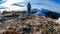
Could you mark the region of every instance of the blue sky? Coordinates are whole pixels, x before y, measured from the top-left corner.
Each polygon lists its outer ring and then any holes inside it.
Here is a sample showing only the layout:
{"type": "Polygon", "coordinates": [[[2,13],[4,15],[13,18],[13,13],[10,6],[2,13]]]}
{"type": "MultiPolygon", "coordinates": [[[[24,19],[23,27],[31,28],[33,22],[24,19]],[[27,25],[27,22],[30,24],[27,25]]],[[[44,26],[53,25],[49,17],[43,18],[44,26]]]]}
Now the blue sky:
{"type": "MultiPolygon", "coordinates": [[[[10,7],[12,8],[12,6],[14,10],[15,6],[10,5],[16,3],[22,5],[26,6],[24,7],[20,7],[25,9],[28,2],[31,2],[32,8],[42,8],[54,11],[59,12],[60,10],[60,0],[0,0],[0,6],[11,8],[10,7]]],[[[17,9],[17,6],[16,7],[17,9]]]]}
{"type": "Polygon", "coordinates": [[[0,4],[4,3],[6,0],[0,0],[0,4]]]}

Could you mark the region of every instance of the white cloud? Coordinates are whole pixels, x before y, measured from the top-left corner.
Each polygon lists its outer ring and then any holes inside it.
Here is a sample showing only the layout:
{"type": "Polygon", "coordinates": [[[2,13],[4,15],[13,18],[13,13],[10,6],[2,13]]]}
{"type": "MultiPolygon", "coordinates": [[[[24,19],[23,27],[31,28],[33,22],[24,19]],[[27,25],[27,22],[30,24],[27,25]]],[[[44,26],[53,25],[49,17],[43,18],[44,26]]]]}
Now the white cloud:
{"type": "Polygon", "coordinates": [[[24,7],[12,6],[12,4],[19,2],[24,2],[24,0],[7,0],[5,3],[1,4],[1,6],[8,7],[8,9],[13,10],[18,10],[21,9],[19,10],[26,9],[26,7],[24,7]]]}
{"type": "MultiPolygon", "coordinates": [[[[60,4],[58,4],[50,0],[31,0],[31,3],[39,3],[38,4],[33,6],[40,8],[44,8],[54,11],[59,12],[60,10],[60,4]]],[[[32,4],[32,5],[33,5],[34,4],[32,4]]]]}
{"type": "Polygon", "coordinates": [[[9,6],[14,3],[19,2],[23,2],[25,0],[7,0],[6,2],[1,5],[4,6],[9,6]]]}
{"type": "MultiPolygon", "coordinates": [[[[18,8],[22,9],[26,9],[26,7],[23,7],[11,6],[11,4],[16,3],[20,2],[18,3],[22,2],[23,4],[25,2],[29,2],[30,1],[32,3],[42,3],[42,5],[39,4],[37,5],[32,4],[32,7],[44,8],[54,11],[58,12],[57,11],[59,12],[60,10],[60,5],[55,3],[50,0],[8,0],[4,3],[0,5],[3,6],[10,8],[11,10],[14,9],[18,9],[18,8]]],[[[21,5],[23,5],[22,3],[21,5]]],[[[25,3],[25,5],[26,5],[26,4],[25,3]]]]}

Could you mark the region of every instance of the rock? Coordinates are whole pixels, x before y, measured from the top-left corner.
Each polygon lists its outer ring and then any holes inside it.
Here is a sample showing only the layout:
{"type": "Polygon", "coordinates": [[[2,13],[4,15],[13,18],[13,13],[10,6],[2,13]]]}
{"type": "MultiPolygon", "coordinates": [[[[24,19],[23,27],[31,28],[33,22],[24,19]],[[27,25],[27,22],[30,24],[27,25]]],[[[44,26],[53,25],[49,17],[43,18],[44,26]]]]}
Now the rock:
{"type": "MultiPolygon", "coordinates": [[[[30,14],[29,16],[25,14],[17,13],[17,14],[16,13],[14,15],[12,13],[14,13],[14,12],[11,12],[11,14],[10,15],[8,15],[9,13],[6,15],[5,16],[7,16],[7,15],[9,16],[13,15],[13,18],[9,19],[9,17],[7,17],[8,20],[5,20],[4,22],[0,22],[1,27],[0,28],[2,28],[2,30],[0,29],[0,31],[2,31],[4,29],[5,31],[3,32],[2,33],[4,33],[4,34],[39,34],[39,33],[42,34],[42,33],[46,33],[47,32],[48,34],[50,34],[49,29],[52,27],[53,27],[52,29],[54,29],[55,28],[56,32],[58,32],[58,29],[57,28],[60,28],[58,26],[60,26],[60,25],[58,25],[58,23],[56,23],[56,19],[46,18],[45,17],[42,17],[35,14],[30,14]],[[15,15],[18,15],[18,17],[15,18],[15,15]],[[1,23],[3,23],[1,24],[1,23]],[[7,27],[9,27],[7,28],[7,27]],[[3,25],[2,25],[3,24],[3,25]],[[56,28],[57,27],[57,28],[56,28]],[[13,32],[13,33],[12,33],[13,32]]],[[[2,16],[2,15],[1,15],[2,16]]],[[[0,32],[1,33],[1,32],[0,32]]],[[[51,33],[52,33],[52,32],[51,33]]]]}

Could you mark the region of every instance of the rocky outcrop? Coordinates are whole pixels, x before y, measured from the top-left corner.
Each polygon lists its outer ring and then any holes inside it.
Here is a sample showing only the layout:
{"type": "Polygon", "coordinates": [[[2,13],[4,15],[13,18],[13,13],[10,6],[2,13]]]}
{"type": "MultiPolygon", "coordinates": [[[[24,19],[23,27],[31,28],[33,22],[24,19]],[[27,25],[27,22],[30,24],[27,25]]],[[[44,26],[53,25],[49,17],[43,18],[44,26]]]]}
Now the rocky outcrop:
{"type": "MultiPolygon", "coordinates": [[[[16,15],[17,16],[18,15],[18,17],[14,18],[14,16],[12,16],[13,18],[10,19],[7,17],[8,20],[6,20],[4,22],[0,22],[0,30],[1,32],[0,32],[1,34],[59,34],[60,33],[60,31],[59,31],[60,29],[59,29],[60,26],[58,23],[57,24],[55,19],[51,19],[51,18],[45,18],[45,17],[42,17],[34,14],[30,14],[28,15],[28,14],[21,14],[21,13],[20,14],[18,13],[17,14],[15,13],[14,15],[16,15]]],[[[9,15],[9,14],[7,14],[9,16],[13,15],[13,14],[9,15]]],[[[4,17],[3,15],[2,17],[4,17]]],[[[6,16],[6,15],[5,15],[6,16]]],[[[6,17],[5,17],[6,18],[6,17]]]]}

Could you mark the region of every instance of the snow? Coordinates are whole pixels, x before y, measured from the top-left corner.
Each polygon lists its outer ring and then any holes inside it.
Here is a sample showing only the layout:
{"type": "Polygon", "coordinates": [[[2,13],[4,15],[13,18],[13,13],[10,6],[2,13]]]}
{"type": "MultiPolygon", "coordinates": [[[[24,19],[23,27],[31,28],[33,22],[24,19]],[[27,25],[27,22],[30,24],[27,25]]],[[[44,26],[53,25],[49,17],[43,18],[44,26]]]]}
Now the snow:
{"type": "Polygon", "coordinates": [[[59,20],[55,21],[59,24],[60,24],[60,18],[57,19],[59,20]]]}

